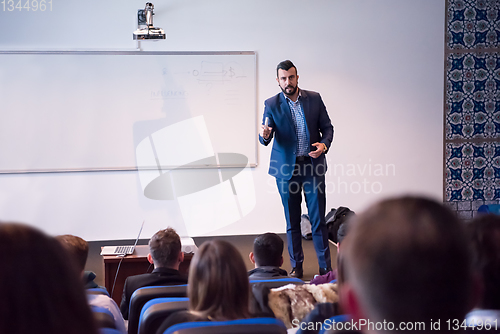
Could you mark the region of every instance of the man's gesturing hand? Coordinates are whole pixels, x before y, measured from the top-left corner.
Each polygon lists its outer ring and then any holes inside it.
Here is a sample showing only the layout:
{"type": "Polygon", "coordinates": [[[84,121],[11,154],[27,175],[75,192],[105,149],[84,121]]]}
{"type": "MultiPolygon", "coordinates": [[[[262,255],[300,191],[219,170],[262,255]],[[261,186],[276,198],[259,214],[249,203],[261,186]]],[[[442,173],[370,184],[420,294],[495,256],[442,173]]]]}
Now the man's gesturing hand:
{"type": "Polygon", "coordinates": [[[322,153],[326,151],[326,145],[323,143],[315,142],[317,143],[313,143],[312,146],[316,147],[316,150],[310,152],[309,155],[310,156],[313,158],[318,158],[322,153]]]}
{"type": "Polygon", "coordinates": [[[261,125],[261,130],[260,134],[264,139],[268,140],[271,133],[272,129],[271,127],[266,127],[265,125],[261,125]]]}

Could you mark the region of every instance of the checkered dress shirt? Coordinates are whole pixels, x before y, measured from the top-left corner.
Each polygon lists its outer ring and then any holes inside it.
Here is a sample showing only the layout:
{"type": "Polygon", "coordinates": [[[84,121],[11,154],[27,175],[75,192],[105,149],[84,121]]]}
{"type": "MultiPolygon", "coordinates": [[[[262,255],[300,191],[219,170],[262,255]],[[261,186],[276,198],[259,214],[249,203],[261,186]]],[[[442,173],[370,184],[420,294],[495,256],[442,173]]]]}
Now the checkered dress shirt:
{"type": "Polygon", "coordinates": [[[295,130],[297,138],[297,151],[296,156],[308,156],[309,150],[309,142],[307,136],[306,123],[302,107],[301,97],[299,92],[299,96],[296,102],[291,101],[288,97],[285,97],[290,107],[292,117],[294,121],[295,126],[295,130]]]}

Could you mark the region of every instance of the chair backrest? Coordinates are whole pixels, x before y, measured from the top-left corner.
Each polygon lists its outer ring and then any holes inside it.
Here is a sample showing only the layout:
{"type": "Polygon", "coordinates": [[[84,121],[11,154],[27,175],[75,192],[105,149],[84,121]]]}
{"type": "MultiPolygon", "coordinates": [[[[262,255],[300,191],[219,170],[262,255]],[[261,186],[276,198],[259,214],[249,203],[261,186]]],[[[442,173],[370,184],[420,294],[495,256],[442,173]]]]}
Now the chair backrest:
{"type": "Polygon", "coordinates": [[[92,311],[95,322],[98,328],[107,328],[116,329],[116,324],[112,312],[107,309],[102,307],[92,306],[91,307],[92,311]]]}
{"type": "Polygon", "coordinates": [[[182,323],[174,325],[168,328],[163,334],[232,334],[236,333],[243,334],[287,334],[287,329],[283,322],[274,318],[252,318],[248,319],[244,319],[225,321],[214,321],[192,322],[182,323]]]}
{"type": "Polygon", "coordinates": [[[148,334],[150,333],[155,334],[158,329],[166,318],[171,314],[178,311],[188,310],[189,298],[185,297],[169,297],[167,298],[157,298],[147,302],[142,309],[139,321],[139,325],[138,334],[148,334]]]}
{"type": "Polygon", "coordinates": [[[109,292],[104,288],[90,288],[85,290],[87,294],[100,294],[105,295],[109,297],[110,297],[109,292]]]}
{"type": "Polygon", "coordinates": [[[99,330],[100,334],[122,334],[122,332],[117,329],[107,328],[102,328],[99,330]]]}
{"type": "Polygon", "coordinates": [[[292,284],[301,285],[305,283],[301,280],[297,278],[290,277],[288,278],[264,279],[260,280],[250,280],[250,284],[252,285],[258,283],[268,287],[268,288],[272,289],[273,288],[277,288],[288,284],[292,284]]]}
{"type": "Polygon", "coordinates": [[[171,297],[187,297],[187,283],[182,285],[162,286],[154,286],[139,288],[132,294],[129,307],[129,313],[128,334],[137,334],[138,330],[139,320],[142,308],[149,301],[156,298],[171,297]]]}
{"type": "Polygon", "coordinates": [[[482,205],[478,208],[478,212],[487,214],[489,213],[493,214],[500,215],[500,204],[490,204],[488,205],[482,205]]]}

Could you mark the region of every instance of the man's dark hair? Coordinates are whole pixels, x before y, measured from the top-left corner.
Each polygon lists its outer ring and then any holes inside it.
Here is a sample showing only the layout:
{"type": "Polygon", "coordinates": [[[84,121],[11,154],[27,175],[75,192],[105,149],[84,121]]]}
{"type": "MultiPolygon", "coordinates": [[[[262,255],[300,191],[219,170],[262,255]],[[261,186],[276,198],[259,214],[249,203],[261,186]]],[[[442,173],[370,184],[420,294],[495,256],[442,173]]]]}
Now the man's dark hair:
{"type": "Polygon", "coordinates": [[[176,265],[181,251],[181,241],[179,236],[174,229],[169,227],[169,228],[159,231],[153,235],[149,242],[149,246],[151,255],[155,264],[159,267],[165,267],[170,268],[176,265]]]}
{"type": "Polygon", "coordinates": [[[88,243],[83,239],[77,236],[67,234],[65,235],[60,235],[55,237],[63,246],[70,254],[72,258],[76,268],[80,272],[84,272],[86,263],[88,257],[89,249],[88,243]]]}
{"type": "Polygon", "coordinates": [[[253,250],[254,258],[257,266],[275,266],[279,267],[281,265],[282,255],[284,247],[284,242],[277,234],[268,232],[257,237],[254,241],[253,250]]]}
{"type": "Polygon", "coordinates": [[[500,221],[500,217],[492,214],[482,215],[474,219],[467,227],[468,235],[470,239],[473,261],[473,267],[479,274],[483,281],[484,289],[480,302],[477,306],[483,309],[500,309],[500,221]]]}
{"type": "Polygon", "coordinates": [[[293,63],[289,60],[287,60],[280,62],[277,66],[276,70],[277,76],[278,78],[278,73],[280,68],[281,69],[285,71],[287,71],[291,68],[294,67],[297,75],[297,69],[293,63]]]}
{"type": "Polygon", "coordinates": [[[374,322],[384,320],[395,322],[422,321],[456,319],[463,319],[471,302],[473,276],[466,236],[463,227],[452,212],[439,203],[428,199],[416,197],[403,197],[386,200],[374,205],[353,219],[349,233],[342,245],[343,268],[346,279],[356,291],[367,317],[374,322]]]}

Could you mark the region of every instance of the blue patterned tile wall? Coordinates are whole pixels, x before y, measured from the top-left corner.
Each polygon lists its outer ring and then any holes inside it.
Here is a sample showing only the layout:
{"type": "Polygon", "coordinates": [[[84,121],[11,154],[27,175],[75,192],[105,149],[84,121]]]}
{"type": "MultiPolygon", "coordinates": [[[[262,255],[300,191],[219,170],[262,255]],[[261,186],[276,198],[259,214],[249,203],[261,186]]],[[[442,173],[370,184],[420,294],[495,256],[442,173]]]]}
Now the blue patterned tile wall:
{"type": "Polygon", "coordinates": [[[446,44],[448,48],[453,49],[494,48],[498,47],[500,43],[500,2],[496,0],[448,0],[446,44]]]}
{"type": "Polygon", "coordinates": [[[488,201],[500,199],[500,142],[492,143],[463,143],[459,144],[447,143],[445,149],[445,157],[446,161],[445,172],[446,187],[445,192],[446,201],[474,201],[479,200],[488,201]]]}
{"type": "Polygon", "coordinates": [[[471,218],[478,205],[500,202],[500,36],[500,0],[447,0],[447,10],[445,59],[446,63],[445,74],[446,81],[444,138],[445,152],[445,174],[444,191],[445,199],[451,208],[455,209],[462,218],[467,219],[471,218]]]}
{"type": "Polygon", "coordinates": [[[447,74],[446,89],[446,104],[445,108],[446,118],[445,139],[495,138],[500,132],[500,56],[495,53],[471,54],[448,54],[446,65],[447,74]]]}

